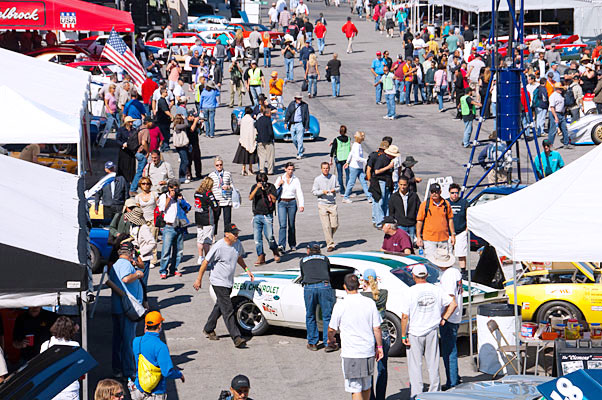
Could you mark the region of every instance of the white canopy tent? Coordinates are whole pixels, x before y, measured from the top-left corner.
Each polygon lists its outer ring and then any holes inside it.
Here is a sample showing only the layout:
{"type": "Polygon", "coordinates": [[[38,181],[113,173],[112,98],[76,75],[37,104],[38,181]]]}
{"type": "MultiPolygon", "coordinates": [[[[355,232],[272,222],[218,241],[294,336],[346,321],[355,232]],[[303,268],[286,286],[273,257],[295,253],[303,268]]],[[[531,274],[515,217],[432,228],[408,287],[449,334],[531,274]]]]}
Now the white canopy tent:
{"type": "Polygon", "coordinates": [[[89,161],[90,148],[87,121],[87,105],[89,89],[90,73],[30,57],[8,50],[0,49],[0,84],[2,101],[0,111],[0,143],[9,144],[46,143],[50,144],[67,143],[78,145],[78,173],[85,161],[89,161]],[[43,124],[44,120],[48,125],[43,124]]]}

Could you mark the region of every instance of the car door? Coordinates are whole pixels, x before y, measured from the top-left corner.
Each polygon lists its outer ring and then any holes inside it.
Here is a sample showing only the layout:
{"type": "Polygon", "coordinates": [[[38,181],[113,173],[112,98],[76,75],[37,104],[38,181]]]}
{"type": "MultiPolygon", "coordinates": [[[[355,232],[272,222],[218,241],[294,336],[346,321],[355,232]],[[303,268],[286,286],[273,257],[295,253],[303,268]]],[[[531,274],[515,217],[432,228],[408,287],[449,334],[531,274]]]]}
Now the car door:
{"type": "Polygon", "coordinates": [[[295,327],[305,327],[305,313],[304,290],[300,282],[300,276],[290,284],[282,288],[281,297],[282,311],[284,315],[284,319],[288,325],[295,327]]]}

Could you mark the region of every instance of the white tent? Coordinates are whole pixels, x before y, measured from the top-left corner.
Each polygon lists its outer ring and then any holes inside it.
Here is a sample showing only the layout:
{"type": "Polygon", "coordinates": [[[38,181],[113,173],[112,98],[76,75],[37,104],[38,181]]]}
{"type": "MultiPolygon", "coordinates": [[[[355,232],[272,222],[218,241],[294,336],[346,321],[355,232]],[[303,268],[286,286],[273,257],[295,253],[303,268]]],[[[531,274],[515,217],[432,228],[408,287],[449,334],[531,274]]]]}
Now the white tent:
{"type": "Polygon", "coordinates": [[[468,228],[472,233],[481,237],[495,247],[499,254],[509,257],[515,261],[589,261],[599,261],[602,257],[600,243],[602,243],[602,215],[599,211],[599,203],[602,196],[602,190],[599,184],[599,172],[602,167],[602,146],[599,146],[560,170],[530,186],[515,193],[492,202],[477,206],[468,209],[468,228]]]}
{"type": "Polygon", "coordinates": [[[80,167],[89,154],[88,134],[85,122],[89,89],[90,73],[30,57],[8,50],[0,49],[0,86],[3,92],[2,97],[5,93],[20,103],[22,107],[10,106],[10,99],[3,99],[3,106],[0,110],[0,143],[6,144],[47,143],[69,143],[78,145],[78,163],[80,167]],[[40,120],[48,120],[52,125],[42,125],[40,120]],[[27,101],[31,105],[24,105],[27,101]]]}

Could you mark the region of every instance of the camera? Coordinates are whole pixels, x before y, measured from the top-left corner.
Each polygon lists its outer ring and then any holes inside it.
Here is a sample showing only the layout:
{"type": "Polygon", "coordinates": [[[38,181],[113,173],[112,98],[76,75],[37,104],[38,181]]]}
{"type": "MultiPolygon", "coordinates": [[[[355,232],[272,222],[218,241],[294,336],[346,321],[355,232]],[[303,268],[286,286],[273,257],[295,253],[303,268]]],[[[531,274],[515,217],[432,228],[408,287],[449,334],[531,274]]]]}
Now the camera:
{"type": "Polygon", "coordinates": [[[177,187],[175,188],[174,189],[174,194],[176,198],[180,197],[182,194],[181,189],[177,187]]]}

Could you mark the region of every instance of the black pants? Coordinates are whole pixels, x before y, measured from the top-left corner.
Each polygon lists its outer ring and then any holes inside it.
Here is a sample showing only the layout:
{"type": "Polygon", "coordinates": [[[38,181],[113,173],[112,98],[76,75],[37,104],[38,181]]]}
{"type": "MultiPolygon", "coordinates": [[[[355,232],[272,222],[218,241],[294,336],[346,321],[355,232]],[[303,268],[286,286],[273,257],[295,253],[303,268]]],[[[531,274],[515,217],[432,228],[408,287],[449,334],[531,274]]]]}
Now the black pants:
{"type": "Polygon", "coordinates": [[[227,329],[232,339],[242,336],[235,320],[233,306],[230,296],[232,288],[216,286],[212,286],[216,296],[216,302],[212,311],[204,327],[204,332],[212,332],[215,330],[217,322],[220,316],[222,316],[227,329]]]}
{"type": "Polygon", "coordinates": [[[164,142],[163,147],[165,148],[169,148],[170,138],[170,124],[164,124],[162,123],[157,125],[164,139],[163,144],[164,142]]]}
{"type": "Polygon", "coordinates": [[[223,211],[223,213],[224,232],[226,231],[227,227],[229,227],[231,223],[231,220],[232,206],[220,206],[215,213],[214,235],[217,235],[219,219],[223,211]]]}
{"type": "Polygon", "coordinates": [[[259,48],[250,48],[250,54],[253,61],[254,59],[257,63],[258,62],[259,56],[259,48]]]}
{"type": "Polygon", "coordinates": [[[195,132],[193,140],[191,144],[188,156],[189,160],[188,175],[192,177],[192,165],[194,164],[195,175],[197,179],[201,179],[202,174],[201,152],[198,140],[198,136],[195,132]]]}

